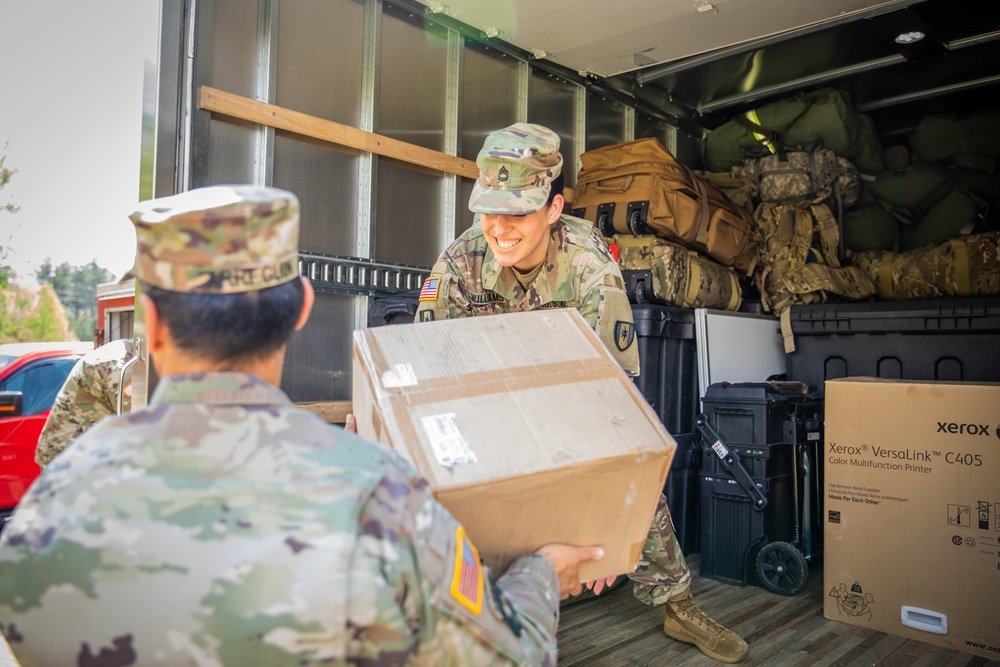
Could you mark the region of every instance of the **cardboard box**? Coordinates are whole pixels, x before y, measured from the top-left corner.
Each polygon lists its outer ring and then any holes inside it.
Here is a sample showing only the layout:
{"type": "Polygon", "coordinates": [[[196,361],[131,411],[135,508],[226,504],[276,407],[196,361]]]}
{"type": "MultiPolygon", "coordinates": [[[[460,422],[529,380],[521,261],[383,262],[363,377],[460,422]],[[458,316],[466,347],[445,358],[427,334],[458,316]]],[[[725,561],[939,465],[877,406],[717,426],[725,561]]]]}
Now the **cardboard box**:
{"type": "Polygon", "coordinates": [[[548,543],[603,546],[607,554],[601,561],[581,566],[581,579],[588,580],[634,571],[677,445],[636,387],[575,309],[555,309],[355,330],[353,403],[360,435],[396,448],[430,481],[436,497],[461,521],[488,566],[501,574],[513,559],[548,543]]]}
{"type": "Polygon", "coordinates": [[[824,613],[826,618],[997,659],[1000,653],[1000,385],[847,378],[825,382],[825,494],[824,613]]]}

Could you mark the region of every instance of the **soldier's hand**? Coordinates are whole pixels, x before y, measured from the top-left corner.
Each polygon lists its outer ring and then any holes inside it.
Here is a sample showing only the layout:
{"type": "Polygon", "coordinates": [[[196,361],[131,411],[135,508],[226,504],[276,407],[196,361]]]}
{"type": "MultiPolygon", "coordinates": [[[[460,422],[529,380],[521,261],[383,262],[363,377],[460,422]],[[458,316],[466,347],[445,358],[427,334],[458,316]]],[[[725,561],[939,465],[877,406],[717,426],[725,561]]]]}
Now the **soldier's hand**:
{"type": "Polygon", "coordinates": [[[593,591],[595,595],[599,595],[606,587],[610,587],[615,582],[619,575],[614,575],[604,579],[586,582],[584,586],[593,591]]]}
{"type": "Polygon", "coordinates": [[[578,547],[561,544],[549,544],[538,549],[534,552],[549,559],[555,567],[559,579],[560,591],[560,598],[565,599],[571,595],[576,595],[582,592],[583,586],[579,578],[579,565],[584,562],[600,560],[605,554],[604,549],[598,546],[578,547]]]}

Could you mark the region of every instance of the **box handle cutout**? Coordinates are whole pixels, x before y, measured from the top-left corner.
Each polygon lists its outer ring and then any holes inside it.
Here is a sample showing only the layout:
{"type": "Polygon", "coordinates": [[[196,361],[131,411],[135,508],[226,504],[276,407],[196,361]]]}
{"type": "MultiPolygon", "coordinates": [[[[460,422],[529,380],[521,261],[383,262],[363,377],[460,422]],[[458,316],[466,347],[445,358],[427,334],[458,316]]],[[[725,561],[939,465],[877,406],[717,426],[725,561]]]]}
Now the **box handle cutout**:
{"type": "Polygon", "coordinates": [[[915,607],[905,605],[901,607],[901,622],[905,626],[920,630],[937,634],[947,634],[948,630],[948,623],[947,616],[942,613],[915,607]]]}

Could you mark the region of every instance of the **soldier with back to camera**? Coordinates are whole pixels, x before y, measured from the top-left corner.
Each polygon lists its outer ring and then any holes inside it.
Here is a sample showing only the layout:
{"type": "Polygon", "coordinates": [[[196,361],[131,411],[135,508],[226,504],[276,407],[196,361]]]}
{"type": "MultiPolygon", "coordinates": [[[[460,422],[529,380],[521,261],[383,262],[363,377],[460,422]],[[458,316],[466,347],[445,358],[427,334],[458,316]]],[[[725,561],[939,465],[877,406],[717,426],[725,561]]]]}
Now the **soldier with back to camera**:
{"type": "Polygon", "coordinates": [[[147,343],[160,380],[147,408],[101,421],[50,462],[24,498],[0,538],[0,628],[22,665],[203,665],[555,665],[559,598],[579,592],[578,563],[603,557],[601,548],[548,545],[521,557],[494,583],[461,525],[433,497],[426,481],[388,448],[365,441],[293,405],[279,387],[287,341],[306,322],[314,299],[311,283],[297,275],[298,203],[293,194],[270,188],[219,185],[145,203],[132,216],[138,240],[135,275],[141,286],[147,343]]]}

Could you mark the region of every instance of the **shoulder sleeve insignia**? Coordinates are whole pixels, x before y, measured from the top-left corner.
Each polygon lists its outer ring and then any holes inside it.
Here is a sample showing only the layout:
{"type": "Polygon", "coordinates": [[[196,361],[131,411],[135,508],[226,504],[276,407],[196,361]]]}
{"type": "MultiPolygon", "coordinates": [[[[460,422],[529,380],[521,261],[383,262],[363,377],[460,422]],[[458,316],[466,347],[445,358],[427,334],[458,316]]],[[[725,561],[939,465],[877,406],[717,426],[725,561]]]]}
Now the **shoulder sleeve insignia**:
{"type": "Polygon", "coordinates": [[[478,552],[465,533],[463,528],[459,526],[456,533],[456,549],[455,568],[452,581],[451,590],[452,596],[461,604],[472,612],[477,615],[481,612],[483,600],[484,583],[482,567],[478,552]]]}
{"type": "Polygon", "coordinates": [[[436,301],[437,299],[440,281],[439,277],[432,276],[426,279],[420,291],[419,298],[420,301],[436,301]]]}
{"type": "Polygon", "coordinates": [[[427,309],[419,311],[419,322],[435,321],[435,311],[427,309]]]}
{"type": "Polygon", "coordinates": [[[624,351],[632,345],[635,335],[634,327],[633,323],[619,320],[615,324],[615,342],[616,346],[619,350],[624,351]]]}

